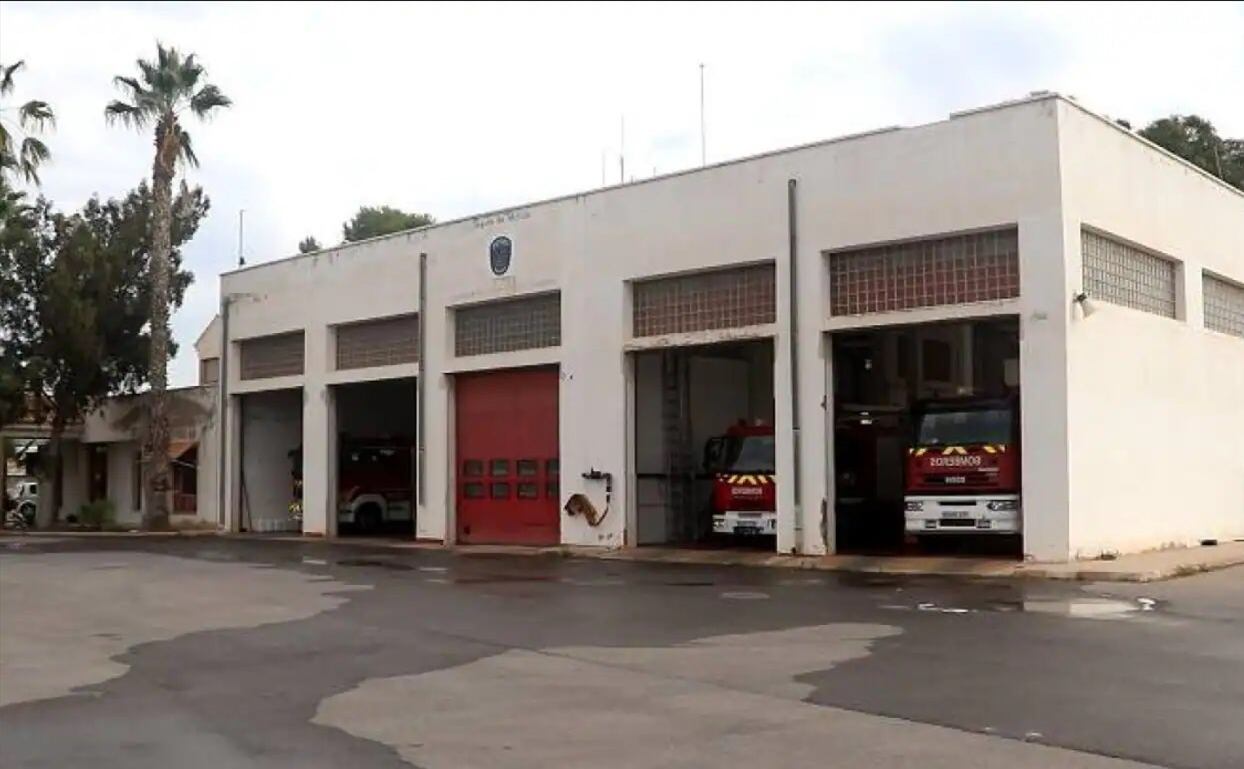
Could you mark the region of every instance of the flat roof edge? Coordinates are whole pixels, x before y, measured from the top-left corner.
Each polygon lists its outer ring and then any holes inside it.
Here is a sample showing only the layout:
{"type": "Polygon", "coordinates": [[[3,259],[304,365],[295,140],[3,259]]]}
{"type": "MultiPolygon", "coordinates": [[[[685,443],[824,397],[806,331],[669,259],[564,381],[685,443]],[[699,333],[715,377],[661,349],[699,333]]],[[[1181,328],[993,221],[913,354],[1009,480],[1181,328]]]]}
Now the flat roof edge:
{"type": "Polygon", "coordinates": [[[1085,106],[1075,99],[1054,91],[1040,90],[1023,97],[968,109],[949,112],[949,118],[908,126],[894,125],[785,147],[623,183],[591,188],[561,195],[500,207],[410,229],[328,247],[308,254],[297,254],[223,271],[219,275],[224,278],[297,260],[329,255],[362,245],[400,238],[409,238],[444,227],[448,227],[521,209],[547,205],[615,190],[643,185],[693,174],[883,134],[915,129],[985,113],[1009,109],[1050,100],[1066,103],[1195,171],[1237,196],[1244,197],[1244,192],[1205,170],[1116,123],[1112,119],[1085,106]]]}
{"type": "Polygon", "coordinates": [[[1239,197],[1244,198],[1244,191],[1237,188],[1206,170],[1155,143],[1141,135],[1138,131],[1131,130],[1120,125],[1113,119],[1082,104],[1078,100],[1060,95],[1059,100],[1075,108],[1084,114],[1098,120],[1113,129],[1152,149],[1184,166],[1239,197]]]}

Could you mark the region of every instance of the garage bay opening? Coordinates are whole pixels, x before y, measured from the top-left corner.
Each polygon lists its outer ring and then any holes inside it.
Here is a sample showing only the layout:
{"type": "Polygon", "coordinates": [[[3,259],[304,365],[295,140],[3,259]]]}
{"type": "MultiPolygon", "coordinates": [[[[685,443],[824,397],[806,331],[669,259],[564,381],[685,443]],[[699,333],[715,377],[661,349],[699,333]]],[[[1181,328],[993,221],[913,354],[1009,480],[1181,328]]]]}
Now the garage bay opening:
{"type": "Polygon", "coordinates": [[[1011,317],[838,332],[833,335],[834,441],[835,508],[838,549],[842,552],[944,552],[1019,556],[1022,519],[1020,464],[1019,361],[1018,319],[1011,317]]]}
{"type": "Polygon", "coordinates": [[[413,538],[415,534],[416,464],[416,380],[412,378],[396,379],[335,385],[337,440],[337,473],[335,494],[337,533],[341,536],[363,535],[413,538]]]}
{"type": "Polygon", "coordinates": [[[240,443],[239,512],[239,530],[251,532],[301,532],[301,502],[303,413],[302,388],[251,393],[239,396],[241,430],[240,443]]]}
{"type": "Polygon", "coordinates": [[[773,341],[764,339],[634,353],[634,434],[636,501],[636,540],[639,545],[665,544],[752,547],[774,551],[776,544],[776,479],[774,426],[773,341]]]}

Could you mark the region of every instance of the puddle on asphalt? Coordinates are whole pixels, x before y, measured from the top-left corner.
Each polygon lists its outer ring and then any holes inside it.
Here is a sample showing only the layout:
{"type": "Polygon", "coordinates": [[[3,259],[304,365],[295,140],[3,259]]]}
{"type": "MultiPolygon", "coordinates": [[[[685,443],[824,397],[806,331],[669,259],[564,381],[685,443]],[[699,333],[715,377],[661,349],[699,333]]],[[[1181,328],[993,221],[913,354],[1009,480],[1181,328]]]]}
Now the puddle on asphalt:
{"type": "Polygon", "coordinates": [[[603,578],[581,578],[563,577],[560,581],[565,584],[586,587],[604,587],[621,586],[627,583],[622,579],[605,577],[603,578]]]}
{"type": "Polygon", "coordinates": [[[337,559],[336,564],[342,566],[365,567],[375,567],[401,571],[411,571],[416,568],[412,565],[400,562],[376,559],[359,558],[337,559]]]}
{"type": "Polygon", "coordinates": [[[1069,599],[1048,599],[1028,600],[1020,602],[1019,611],[1088,619],[1123,619],[1144,612],[1154,611],[1156,603],[1153,599],[1142,598],[1132,601],[1104,598],[1094,598],[1086,597],[1069,599]]]}
{"type": "Polygon", "coordinates": [[[994,601],[979,607],[944,606],[931,602],[922,602],[914,605],[898,604],[884,604],[879,607],[886,610],[927,612],[947,614],[967,614],[980,611],[1002,613],[1026,613],[1045,614],[1073,618],[1102,620],[1125,619],[1156,610],[1157,601],[1150,598],[1139,598],[1132,601],[1100,597],[1078,597],[1074,598],[1047,598],[994,601]]]}
{"type": "Polygon", "coordinates": [[[456,584],[485,584],[508,583],[550,582],[555,580],[553,576],[541,575],[537,576],[515,575],[480,575],[482,576],[457,577],[450,580],[456,584]]]}

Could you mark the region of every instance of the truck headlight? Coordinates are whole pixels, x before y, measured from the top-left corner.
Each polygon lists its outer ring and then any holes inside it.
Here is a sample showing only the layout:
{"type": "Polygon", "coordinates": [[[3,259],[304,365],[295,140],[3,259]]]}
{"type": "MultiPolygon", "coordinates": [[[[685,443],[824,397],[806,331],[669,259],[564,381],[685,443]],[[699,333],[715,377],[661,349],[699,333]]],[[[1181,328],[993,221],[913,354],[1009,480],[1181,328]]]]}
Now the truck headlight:
{"type": "Polygon", "coordinates": [[[987,508],[992,511],[1015,511],[1019,509],[1019,500],[994,500],[987,503],[987,508]]]}
{"type": "Polygon", "coordinates": [[[905,510],[908,512],[919,512],[923,511],[923,501],[906,501],[905,506],[905,510]]]}

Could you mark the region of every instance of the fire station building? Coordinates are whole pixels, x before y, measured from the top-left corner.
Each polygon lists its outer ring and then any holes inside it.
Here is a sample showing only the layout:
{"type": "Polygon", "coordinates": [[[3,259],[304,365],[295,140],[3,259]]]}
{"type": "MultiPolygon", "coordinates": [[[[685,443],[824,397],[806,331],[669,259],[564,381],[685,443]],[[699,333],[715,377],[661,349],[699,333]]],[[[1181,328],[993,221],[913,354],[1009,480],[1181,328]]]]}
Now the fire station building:
{"type": "Polygon", "coordinates": [[[731,539],[799,555],[910,548],[916,540],[904,531],[905,477],[918,404],[986,397],[1014,405],[1015,431],[1008,439],[1020,502],[1015,554],[1047,562],[1244,536],[1244,195],[1071,100],[1042,93],[922,126],[880,130],[513,208],[244,268],[222,275],[220,314],[198,345],[205,381],[218,381],[219,409],[210,437],[223,481],[199,492],[201,511],[232,531],[300,531],[330,537],[366,532],[454,543],[574,544],[615,548],[712,542],[715,478],[705,451],[732,431],[769,436],[772,455],[740,470],[773,496],[777,517],[763,531],[731,539]]]}

